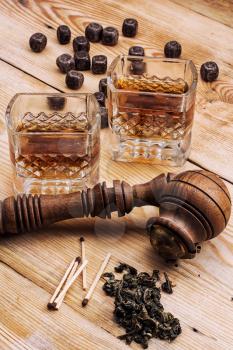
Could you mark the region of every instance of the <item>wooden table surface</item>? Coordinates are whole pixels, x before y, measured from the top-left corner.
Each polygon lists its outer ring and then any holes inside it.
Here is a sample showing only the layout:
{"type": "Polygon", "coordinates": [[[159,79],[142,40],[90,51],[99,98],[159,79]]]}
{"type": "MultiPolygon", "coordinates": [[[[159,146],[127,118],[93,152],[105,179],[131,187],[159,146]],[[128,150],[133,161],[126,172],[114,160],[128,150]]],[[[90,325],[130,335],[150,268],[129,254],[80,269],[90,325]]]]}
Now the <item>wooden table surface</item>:
{"type": "MultiPolygon", "coordinates": [[[[230,350],[233,346],[233,301],[233,217],[226,229],[219,237],[205,244],[201,253],[194,260],[180,261],[178,267],[169,267],[156,257],[145,234],[145,221],[158,212],[155,208],[149,207],[135,210],[125,218],[115,218],[111,221],[96,219],[74,220],[56,225],[41,232],[0,240],[0,350],[25,350],[117,349],[130,349],[115,337],[123,332],[112,319],[113,300],[105,296],[100,283],[89,305],[85,308],[80,307],[83,294],[79,280],[71,288],[59,312],[47,312],[46,304],[72,258],[80,254],[79,236],[85,235],[88,260],[88,284],[92,280],[98,266],[108,251],[114,254],[107,269],[111,270],[118,261],[128,262],[140,270],[151,271],[155,268],[167,271],[176,285],[173,295],[162,295],[162,301],[167,309],[180,319],[184,332],[171,344],[153,338],[149,349],[192,350],[230,350]]],[[[127,38],[120,36],[118,45],[114,47],[105,47],[100,44],[91,44],[91,55],[105,53],[110,61],[120,52],[126,53],[129,47],[136,44],[142,45],[148,54],[162,54],[164,43],[175,38],[183,47],[182,57],[192,59],[198,70],[204,61],[215,60],[221,69],[219,79],[212,83],[204,83],[199,79],[191,156],[182,169],[174,169],[178,172],[185,169],[201,168],[213,171],[222,176],[233,196],[233,106],[233,0],[227,0],[123,0],[97,0],[93,1],[59,0],[0,0],[0,95],[1,129],[0,143],[1,155],[0,178],[0,194],[2,199],[12,193],[12,180],[4,118],[5,109],[12,96],[18,92],[48,92],[67,91],[64,82],[64,75],[58,72],[55,63],[57,55],[66,52],[72,52],[71,45],[61,46],[56,41],[56,29],[59,24],[66,23],[72,28],[72,37],[82,34],[87,24],[92,21],[115,26],[120,30],[123,19],[127,17],[137,18],[139,22],[139,32],[136,38],[127,38]],[[47,35],[48,45],[42,54],[35,54],[28,48],[28,40],[31,34],[38,31],[47,35]]],[[[133,184],[147,181],[160,173],[175,170],[167,167],[135,164],[122,164],[111,161],[106,145],[111,141],[109,129],[101,132],[104,139],[101,154],[101,179],[106,179],[110,185],[112,179],[123,179],[133,184]]],[[[95,77],[90,73],[85,73],[85,81],[82,91],[96,91],[100,77],[95,77]]],[[[132,348],[139,349],[138,344],[132,344],[132,348]]]]}

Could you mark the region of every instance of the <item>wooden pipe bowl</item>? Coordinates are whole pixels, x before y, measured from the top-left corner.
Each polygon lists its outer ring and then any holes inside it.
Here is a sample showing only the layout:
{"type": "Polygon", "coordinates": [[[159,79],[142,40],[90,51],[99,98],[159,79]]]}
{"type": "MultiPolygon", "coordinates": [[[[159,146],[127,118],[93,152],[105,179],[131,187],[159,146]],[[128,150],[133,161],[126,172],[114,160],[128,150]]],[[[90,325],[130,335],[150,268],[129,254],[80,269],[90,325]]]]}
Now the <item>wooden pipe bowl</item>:
{"type": "Polygon", "coordinates": [[[147,224],[149,233],[155,224],[167,228],[178,236],[185,245],[187,252],[187,257],[194,257],[196,250],[196,244],[200,242],[212,239],[222,232],[226,226],[231,214],[231,200],[229,192],[223,181],[216,175],[207,171],[202,170],[200,171],[187,171],[177,175],[169,174],[167,180],[167,185],[159,200],[160,215],[149,220],[147,224]]]}

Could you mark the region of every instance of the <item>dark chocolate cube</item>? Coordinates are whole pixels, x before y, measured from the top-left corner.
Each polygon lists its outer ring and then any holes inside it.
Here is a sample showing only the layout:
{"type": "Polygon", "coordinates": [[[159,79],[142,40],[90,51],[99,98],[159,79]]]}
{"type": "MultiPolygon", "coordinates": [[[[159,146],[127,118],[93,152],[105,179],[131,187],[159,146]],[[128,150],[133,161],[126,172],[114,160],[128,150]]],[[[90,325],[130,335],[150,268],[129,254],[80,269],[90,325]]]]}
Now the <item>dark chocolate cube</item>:
{"type": "Polygon", "coordinates": [[[215,62],[211,61],[207,62],[203,63],[200,70],[201,78],[206,82],[212,82],[217,79],[219,74],[219,70],[218,66],[215,62]]]}
{"type": "Polygon", "coordinates": [[[104,74],[106,72],[107,68],[107,57],[104,55],[97,55],[92,57],[92,70],[93,74],[104,74]]]}
{"type": "Polygon", "coordinates": [[[101,129],[109,127],[108,126],[108,112],[107,108],[103,107],[100,107],[101,123],[101,129]]]}
{"type": "Polygon", "coordinates": [[[84,51],[89,52],[90,48],[90,44],[88,39],[84,36],[79,36],[75,38],[74,37],[73,44],[73,48],[74,52],[80,51],[84,51]]]}
{"type": "Polygon", "coordinates": [[[167,43],[166,44],[164,48],[164,53],[167,58],[176,58],[180,57],[182,50],[182,48],[180,44],[176,41],[171,41],[167,43]]]}
{"type": "Polygon", "coordinates": [[[58,56],[56,60],[56,63],[58,67],[62,73],[66,73],[71,70],[74,70],[75,68],[75,61],[73,57],[71,55],[67,54],[63,54],[59,56],[58,56]]]}
{"type": "Polygon", "coordinates": [[[105,107],[105,96],[103,92],[95,92],[95,94],[94,94],[98,102],[101,107],[105,107]]]}
{"type": "Polygon", "coordinates": [[[128,18],[124,20],[122,27],[122,32],[124,36],[129,37],[134,37],[137,33],[138,27],[138,23],[136,19],[130,18],[128,18]]]}
{"type": "Polygon", "coordinates": [[[98,42],[100,41],[102,36],[103,28],[100,24],[93,22],[86,27],[85,31],[85,35],[87,39],[91,42],[98,42]]]}
{"type": "Polygon", "coordinates": [[[140,46],[133,46],[129,48],[129,50],[128,54],[132,56],[143,56],[145,55],[144,48],[140,46]]]}
{"type": "Polygon", "coordinates": [[[81,88],[81,85],[82,87],[84,81],[84,77],[83,74],[75,70],[72,70],[68,72],[66,76],[66,84],[68,88],[76,90],[77,89],[81,88]]]}
{"type": "Polygon", "coordinates": [[[49,96],[48,98],[47,96],[47,101],[50,109],[53,110],[63,110],[66,103],[66,99],[64,97],[56,96],[49,96]]]}
{"type": "Polygon", "coordinates": [[[81,71],[85,71],[90,69],[90,64],[91,66],[90,59],[90,55],[85,51],[79,51],[77,52],[76,52],[74,57],[75,61],[76,69],[81,71]]]}
{"type": "Polygon", "coordinates": [[[104,79],[100,79],[99,84],[99,91],[104,93],[105,97],[107,97],[107,78],[102,78],[104,79]]]}
{"type": "Polygon", "coordinates": [[[113,27],[107,27],[103,29],[102,38],[102,44],[110,46],[113,46],[117,44],[118,43],[119,33],[117,29],[113,27]]]}
{"type": "Polygon", "coordinates": [[[70,28],[66,25],[60,25],[57,29],[57,38],[60,44],[65,45],[63,44],[68,44],[70,41],[71,37],[71,33],[70,28]]]}
{"type": "Polygon", "coordinates": [[[130,73],[134,75],[141,75],[145,73],[146,65],[146,63],[141,60],[136,60],[132,61],[130,68],[130,73]]]}
{"type": "Polygon", "coordinates": [[[30,47],[34,52],[38,53],[43,51],[47,44],[47,38],[44,34],[40,33],[35,33],[30,37],[29,42],[30,47]]]}

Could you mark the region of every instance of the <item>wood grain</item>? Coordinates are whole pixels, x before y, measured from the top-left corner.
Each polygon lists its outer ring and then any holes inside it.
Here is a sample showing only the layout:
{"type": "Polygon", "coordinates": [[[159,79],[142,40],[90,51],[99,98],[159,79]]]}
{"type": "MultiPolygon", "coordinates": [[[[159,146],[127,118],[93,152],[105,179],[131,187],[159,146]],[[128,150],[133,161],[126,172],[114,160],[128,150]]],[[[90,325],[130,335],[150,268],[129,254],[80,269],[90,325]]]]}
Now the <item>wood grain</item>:
{"type": "Polygon", "coordinates": [[[172,0],[172,2],[179,4],[200,14],[204,16],[208,17],[226,25],[230,27],[233,27],[232,19],[233,13],[233,4],[232,0],[196,0],[194,1],[190,0],[186,1],[182,0],[172,0]]]}
{"type": "MultiPolygon", "coordinates": [[[[157,268],[167,272],[176,285],[173,296],[162,295],[162,300],[167,311],[173,312],[181,321],[183,333],[172,345],[158,340],[152,340],[150,349],[198,350],[202,348],[210,350],[231,350],[233,340],[232,331],[233,315],[231,311],[233,291],[233,217],[223,234],[203,246],[203,252],[194,260],[180,262],[178,267],[165,265],[154,253],[145,234],[146,220],[158,212],[154,207],[136,209],[125,218],[114,217],[113,221],[98,219],[82,219],[59,224],[37,233],[0,241],[0,272],[1,276],[0,291],[0,309],[2,317],[0,328],[0,349],[50,350],[70,348],[79,350],[110,349],[129,349],[123,342],[118,342],[114,336],[122,334],[123,330],[117,327],[112,318],[113,300],[105,296],[99,283],[92,299],[85,310],[80,306],[83,295],[81,279],[72,287],[58,313],[47,313],[46,304],[72,258],[80,254],[80,236],[84,235],[86,244],[86,255],[89,262],[87,280],[89,286],[101,261],[108,251],[113,254],[108,270],[112,270],[114,265],[121,260],[128,262],[140,270],[150,270],[157,268]],[[192,327],[199,331],[193,332],[192,327]]],[[[0,111],[2,120],[9,99],[17,92],[56,91],[49,84],[64,91],[64,76],[57,72],[54,62],[59,53],[72,50],[57,45],[54,28],[59,24],[65,22],[71,26],[73,34],[82,33],[87,22],[95,20],[106,25],[111,24],[119,27],[126,15],[138,18],[140,27],[138,38],[132,39],[120,38],[120,44],[112,49],[97,44],[92,46],[91,54],[104,52],[110,59],[121,51],[126,52],[130,45],[140,43],[151,53],[160,53],[164,42],[174,37],[181,41],[184,48],[184,57],[192,57],[198,68],[204,60],[215,57],[221,68],[220,80],[212,84],[198,83],[198,103],[193,142],[192,160],[232,181],[232,112],[233,94],[232,52],[232,29],[216,21],[189,10],[185,1],[181,6],[167,0],[145,1],[128,0],[121,2],[111,0],[95,3],[84,1],[6,1],[0,0],[0,19],[1,33],[5,37],[0,46],[0,57],[17,68],[0,61],[0,111]],[[49,44],[43,54],[38,56],[30,51],[27,45],[28,38],[34,31],[43,31],[49,37],[49,44]]],[[[149,180],[164,171],[175,171],[171,168],[136,164],[119,164],[111,160],[106,145],[111,144],[111,135],[108,130],[102,131],[103,147],[101,154],[101,180],[106,180],[109,185],[114,178],[127,181],[132,184],[149,180]]],[[[6,131],[2,130],[0,137],[1,160],[0,175],[0,199],[13,193],[6,131]]],[[[92,74],[86,74],[86,83],[82,90],[95,91],[100,77],[93,79],[92,74]]],[[[182,170],[198,168],[188,161],[182,170]]],[[[233,197],[233,186],[228,183],[228,187],[233,197]]],[[[140,349],[135,343],[131,348],[140,349]]]]}
{"type": "MultiPolygon", "coordinates": [[[[231,314],[227,312],[231,304],[230,298],[232,293],[233,273],[232,255],[233,239],[232,235],[233,229],[232,221],[222,236],[206,245],[202,254],[192,261],[181,261],[178,268],[165,266],[154,254],[145,233],[145,224],[147,219],[156,213],[156,209],[150,207],[142,209],[138,208],[126,218],[115,218],[112,222],[99,219],[95,220],[80,220],[78,226],[76,220],[52,227],[48,230],[36,233],[31,237],[26,235],[1,241],[0,259],[4,262],[39,287],[51,294],[54,290],[63,273],[65,267],[72,258],[80,254],[79,236],[85,235],[87,256],[90,261],[88,268],[88,286],[96,273],[96,267],[108,251],[113,252],[113,258],[109,266],[109,271],[120,260],[133,264],[140,270],[151,270],[156,267],[167,271],[177,286],[172,297],[162,296],[167,309],[171,311],[181,319],[183,330],[182,336],[171,346],[175,349],[199,349],[201,344],[211,349],[230,349],[232,339],[229,335],[232,321],[231,314]],[[192,327],[197,328],[201,333],[194,333],[192,327]],[[228,273],[222,275],[222,265],[228,273]],[[189,302],[195,300],[194,304],[189,302]]],[[[89,305],[85,310],[80,306],[83,295],[80,279],[68,293],[65,303],[76,313],[93,323],[98,322],[98,326],[117,336],[123,332],[113,323],[112,316],[113,305],[111,298],[106,298],[101,290],[101,281],[89,305]]],[[[101,163],[101,177],[106,179],[109,185],[114,177],[133,183],[148,180],[166,169],[162,167],[150,167],[138,164],[120,164],[110,160],[107,149],[103,147],[101,163]]],[[[6,135],[2,134],[0,146],[4,155],[1,166],[4,171],[1,175],[0,190],[2,197],[11,191],[11,173],[7,151],[6,135]]],[[[11,318],[5,326],[9,333],[17,334],[18,338],[24,345],[25,339],[24,334],[18,332],[11,318]]],[[[38,313],[38,308],[44,308],[49,299],[49,295],[41,301],[39,300],[35,307],[36,312],[35,321],[41,325],[38,313]]],[[[158,341],[153,341],[151,346],[156,346],[156,349],[170,349],[171,345],[158,341]]],[[[26,76],[22,79],[27,81],[27,90],[32,91],[35,82],[33,78],[26,76]]],[[[6,103],[14,90],[14,79],[11,80],[10,91],[5,87],[6,103]]],[[[112,137],[106,129],[102,134],[104,145],[108,144],[112,137]]],[[[9,67],[10,77],[17,77],[15,68],[9,67]]],[[[24,308],[20,307],[19,310],[27,312],[32,306],[26,302],[24,308]]],[[[82,349],[95,349],[94,345],[88,344],[87,348],[84,344],[82,349]]],[[[17,279],[12,279],[13,284],[21,285],[17,279]]],[[[54,344],[61,348],[59,340],[55,339],[54,344]]],[[[184,169],[193,168],[191,164],[187,163],[184,169]]],[[[4,308],[4,304],[0,301],[0,309],[4,308]]],[[[39,333],[37,341],[43,338],[39,333]]],[[[16,289],[8,284],[8,289],[16,289]]],[[[5,71],[8,65],[1,66],[5,71]]],[[[67,307],[63,304],[61,311],[67,307]]],[[[229,188],[233,195],[233,187],[229,188]]],[[[15,295],[21,293],[17,289],[15,295]]],[[[46,313],[47,318],[50,319],[50,315],[46,313]]],[[[46,332],[45,339],[49,336],[46,332]]],[[[76,334],[80,335],[77,329],[76,334]]]]}
{"type": "Polygon", "coordinates": [[[66,305],[58,312],[49,313],[46,307],[46,303],[50,295],[31,282],[21,276],[5,265],[1,263],[0,268],[1,277],[0,296],[1,311],[4,315],[1,320],[0,329],[0,346],[2,350],[12,349],[13,350],[29,350],[42,349],[51,350],[55,349],[64,350],[68,348],[77,349],[99,349],[99,350],[112,348],[117,349],[127,349],[127,346],[93,323],[87,320],[66,305]]]}
{"type": "MultiPolygon", "coordinates": [[[[144,46],[147,54],[157,55],[162,53],[164,43],[174,38],[181,42],[183,49],[182,58],[192,58],[198,70],[203,62],[211,59],[216,61],[220,68],[220,76],[218,82],[211,84],[203,83],[200,79],[198,85],[196,118],[193,133],[192,151],[190,157],[191,161],[205,168],[208,162],[208,169],[219,174],[232,182],[233,176],[231,165],[233,158],[232,146],[233,140],[231,117],[232,113],[227,111],[231,110],[232,98],[233,75],[232,71],[233,29],[168,0],[163,1],[141,0],[128,0],[120,3],[114,0],[105,1],[99,0],[99,7],[92,6],[90,2],[83,0],[78,2],[71,0],[51,2],[43,0],[17,1],[0,1],[0,19],[4,34],[9,39],[2,42],[0,49],[0,58],[12,64],[62,91],[67,91],[64,81],[64,75],[58,72],[55,62],[57,55],[65,52],[72,53],[71,45],[62,46],[57,43],[55,30],[58,24],[66,23],[72,27],[72,37],[82,34],[88,22],[92,20],[98,21],[105,26],[109,24],[107,18],[111,18],[111,24],[120,29],[126,12],[139,19],[139,33],[136,38],[125,38],[120,35],[119,44],[115,47],[106,47],[100,44],[91,45],[91,55],[103,53],[107,55],[109,63],[120,52],[127,53],[129,47],[134,44],[140,44],[144,46]],[[48,45],[42,54],[35,54],[28,48],[28,40],[31,34],[36,31],[41,31],[48,36],[48,45]],[[224,128],[219,127],[223,121],[221,110],[224,110],[224,128]],[[206,152],[199,152],[204,147],[206,148],[206,152]],[[213,148],[213,144],[222,146],[213,148]],[[174,13],[176,17],[174,26],[174,13]],[[17,27],[17,32],[13,29],[17,27]]],[[[87,72],[85,76],[85,81],[81,91],[95,91],[98,87],[98,81],[103,76],[95,76],[87,72]]]]}

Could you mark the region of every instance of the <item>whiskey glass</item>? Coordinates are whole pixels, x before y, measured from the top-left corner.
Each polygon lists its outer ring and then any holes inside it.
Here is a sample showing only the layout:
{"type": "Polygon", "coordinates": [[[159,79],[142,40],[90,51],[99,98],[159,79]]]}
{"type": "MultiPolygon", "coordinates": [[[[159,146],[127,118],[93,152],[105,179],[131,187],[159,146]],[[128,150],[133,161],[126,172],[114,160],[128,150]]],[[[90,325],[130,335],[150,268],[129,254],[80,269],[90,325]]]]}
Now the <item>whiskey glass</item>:
{"type": "Polygon", "coordinates": [[[94,95],[81,93],[79,94],[47,94],[23,93],[14,95],[7,108],[6,115],[10,153],[10,157],[13,169],[13,182],[15,193],[51,194],[68,193],[76,191],[87,186],[92,186],[98,182],[99,176],[100,134],[100,116],[98,103],[94,95]]]}
{"type": "Polygon", "coordinates": [[[190,152],[191,136],[194,113],[197,78],[197,72],[193,63],[189,60],[134,56],[120,55],[114,59],[108,70],[107,82],[108,100],[109,124],[112,130],[113,137],[112,152],[112,158],[117,161],[138,162],[176,166],[182,166],[188,157],[190,152]]]}

